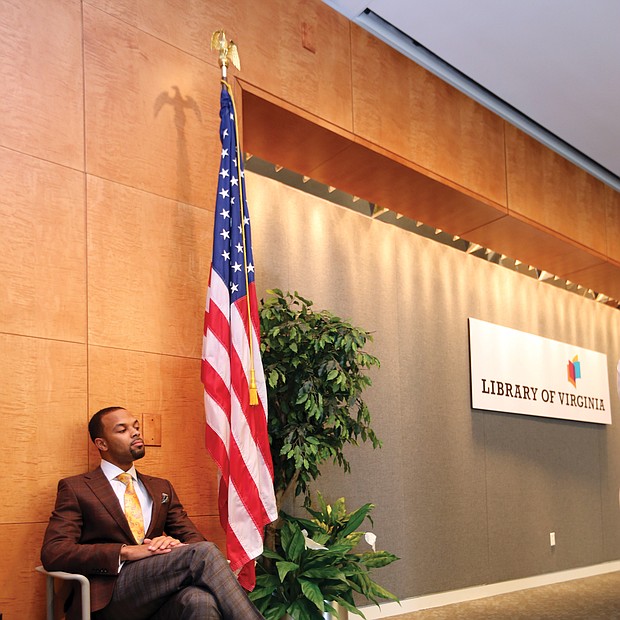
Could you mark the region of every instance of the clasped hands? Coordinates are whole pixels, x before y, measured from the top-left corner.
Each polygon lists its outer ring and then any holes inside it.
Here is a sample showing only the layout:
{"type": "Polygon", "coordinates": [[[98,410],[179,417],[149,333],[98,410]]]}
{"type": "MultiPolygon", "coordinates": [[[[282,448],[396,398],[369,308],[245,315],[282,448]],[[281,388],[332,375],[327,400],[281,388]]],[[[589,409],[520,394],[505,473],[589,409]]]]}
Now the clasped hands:
{"type": "Polygon", "coordinates": [[[130,561],[134,561],[157,555],[168,553],[174,549],[185,544],[176,539],[169,536],[160,536],[152,539],[145,538],[141,545],[125,545],[121,548],[120,555],[121,562],[130,561]]]}

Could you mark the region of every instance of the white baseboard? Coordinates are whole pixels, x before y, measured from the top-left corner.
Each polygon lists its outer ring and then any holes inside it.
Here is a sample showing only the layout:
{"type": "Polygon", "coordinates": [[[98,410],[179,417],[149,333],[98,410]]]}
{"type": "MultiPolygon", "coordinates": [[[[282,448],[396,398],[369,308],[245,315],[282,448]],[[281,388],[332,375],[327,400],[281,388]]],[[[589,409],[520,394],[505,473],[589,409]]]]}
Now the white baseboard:
{"type": "Polygon", "coordinates": [[[446,592],[405,599],[400,603],[391,602],[378,606],[367,606],[360,608],[368,620],[374,620],[447,605],[464,602],[541,586],[549,585],[613,572],[620,571],[620,560],[595,565],[551,573],[503,582],[472,587],[446,592]]]}

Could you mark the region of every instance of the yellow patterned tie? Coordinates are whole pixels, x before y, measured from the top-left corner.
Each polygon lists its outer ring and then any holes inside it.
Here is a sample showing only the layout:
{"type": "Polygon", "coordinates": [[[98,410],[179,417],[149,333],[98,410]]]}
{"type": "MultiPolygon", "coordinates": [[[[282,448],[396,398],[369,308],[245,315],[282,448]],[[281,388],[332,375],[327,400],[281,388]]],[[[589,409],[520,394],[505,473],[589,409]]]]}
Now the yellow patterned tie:
{"type": "Polygon", "coordinates": [[[131,530],[138,544],[142,544],[145,534],[143,516],[141,506],[133,485],[133,480],[130,474],[126,473],[121,473],[116,478],[126,486],[124,497],[124,509],[127,520],[131,530]]]}

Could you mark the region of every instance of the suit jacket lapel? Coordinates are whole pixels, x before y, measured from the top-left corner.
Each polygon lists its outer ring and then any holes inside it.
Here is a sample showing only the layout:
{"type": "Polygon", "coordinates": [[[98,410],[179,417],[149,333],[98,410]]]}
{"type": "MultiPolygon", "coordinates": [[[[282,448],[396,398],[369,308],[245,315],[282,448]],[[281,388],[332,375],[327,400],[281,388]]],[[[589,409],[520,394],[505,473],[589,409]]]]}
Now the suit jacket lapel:
{"type": "Polygon", "coordinates": [[[152,538],[152,532],[156,524],[159,523],[160,513],[162,509],[161,500],[161,494],[153,483],[153,479],[151,477],[142,475],[140,472],[136,472],[140,480],[143,484],[152,501],[152,508],[151,519],[148,530],[145,536],[148,538],[152,538]]]}
{"type": "Polygon", "coordinates": [[[86,483],[101,503],[105,509],[117,523],[123,532],[127,534],[129,541],[133,541],[134,538],[126,518],[119,501],[103,471],[100,467],[86,475],[86,483]]]}

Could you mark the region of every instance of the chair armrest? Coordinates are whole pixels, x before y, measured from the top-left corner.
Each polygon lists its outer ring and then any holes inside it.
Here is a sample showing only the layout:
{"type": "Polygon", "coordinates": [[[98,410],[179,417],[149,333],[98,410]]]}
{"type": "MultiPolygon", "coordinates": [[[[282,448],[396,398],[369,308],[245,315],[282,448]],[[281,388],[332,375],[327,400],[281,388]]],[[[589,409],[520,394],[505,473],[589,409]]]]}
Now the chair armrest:
{"type": "Polygon", "coordinates": [[[90,620],[90,583],[87,577],[83,575],[74,573],[70,573],[62,571],[46,571],[43,566],[38,566],[34,569],[47,577],[47,602],[48,606],[47,613],[48,620],[53,620],[54,579],[68,580],[78,581],[81,589],[81,606],[82,620],[90,620]]]}

